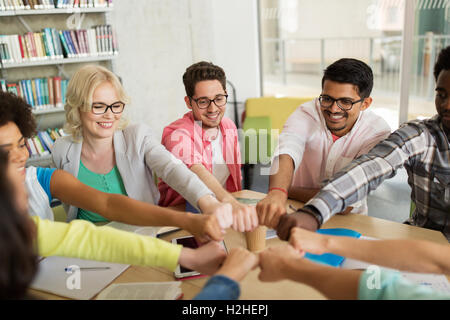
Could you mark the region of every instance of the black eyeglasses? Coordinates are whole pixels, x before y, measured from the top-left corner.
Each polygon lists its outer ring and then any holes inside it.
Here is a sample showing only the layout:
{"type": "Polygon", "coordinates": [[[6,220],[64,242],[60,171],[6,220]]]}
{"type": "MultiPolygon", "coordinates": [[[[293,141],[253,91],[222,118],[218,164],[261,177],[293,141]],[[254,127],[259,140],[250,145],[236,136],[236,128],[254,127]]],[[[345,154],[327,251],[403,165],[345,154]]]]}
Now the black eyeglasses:
{"type": "Polygon", "coordinates": [[[213,99],[211,99],[203,97],[196,99],[192,98],[194,97],[188,97],[192,100],[195,101],[199,109],[205,109],[209,107],[212,101],[218,107],[223,107],[227,102],[228,95],[218,95],[213,99]]]}
{"type": "Polygon", "coordinates": [[[323,108],[329,108],[336,102],[337,106],[342,110],[344,111],[348,111],[352,109],[353,105],[359,102],[361,102],[366,98],[361,98],[360,100],[354,101],[348,98],[341,98],[335,99],[327,95],[320,95],[318,99],[319,99],[320,106],[323,108]]]}
{"type": "Polygon", "coordinates": [[[92,104],[92,108],[91,109],[94,114],[102,114],[106,113],[110,108],[113,114],[119,114],[123,112],[125,105],[126,104],[120,101],[119,101],[117,102],[112,103],[114,104],[109,105],[102,103],[97,102],[92,104]]]}

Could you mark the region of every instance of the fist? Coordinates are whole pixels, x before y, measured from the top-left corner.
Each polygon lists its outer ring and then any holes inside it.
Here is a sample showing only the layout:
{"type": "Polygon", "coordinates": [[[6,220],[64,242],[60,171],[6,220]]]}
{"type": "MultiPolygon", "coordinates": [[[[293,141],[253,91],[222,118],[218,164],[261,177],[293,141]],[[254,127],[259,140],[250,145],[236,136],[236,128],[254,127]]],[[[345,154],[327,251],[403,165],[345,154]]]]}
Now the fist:
{"type": "Polygon", "coordinates": [[[292,228],[295,227],[306,229],[312,231],[316,231],[319,226],[317,221],[312,215],[305,212],[298,211],[297,213],[287,214],[281,217],[279,223],[277,227],[277,234],[279,238],[286,241],[289,240],[290,233],[292,228]]]}

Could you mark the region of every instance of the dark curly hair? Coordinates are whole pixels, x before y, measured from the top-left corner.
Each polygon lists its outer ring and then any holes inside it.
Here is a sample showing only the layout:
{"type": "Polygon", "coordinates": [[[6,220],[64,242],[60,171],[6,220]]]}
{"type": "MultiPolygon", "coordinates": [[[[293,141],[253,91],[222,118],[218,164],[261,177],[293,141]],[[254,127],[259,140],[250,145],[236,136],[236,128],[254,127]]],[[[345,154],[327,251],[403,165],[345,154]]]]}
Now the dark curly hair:
{"type": "Polygon", "coordinates": [[[220,67],[213,64],[213,63],[203,61],[196,63],[187,68],[183,76],[183,82],[185,87],[186,95],[190,97],[194,96],[195,92],[195,87],[198,82],[208,80],[218,80],[221,84],[225,92],[226,90],[226,76],[224,70],[220,67]]]}
{"type": "Polygon", "coordinates": [[[26,138],[30,138],[36,134],[36,123],[34,118],[32,112],[31,106],[25,102],[26,101],[19,97],[11,93],[0,91],[0,127],[5,125],[9,122],[12,122],[16,124],[22,134],[26,138]]]}
{"type": "Polygon", "coordinates": [[[324,70],[324,74],[322,80],[322,89],[324,84],[325,80],[329,80],[341,83],[349,83],[357,86],[357,92],[361,98],[366,98],[370,96],[373,86],[373,73],[371,68],[365,63],[359,60],[350,58],[343,58],[338,60],[329,66],[324,70]]]}
{"type": "Polygon", "coordinates": [[[442,70],[450,70],[450,46],[447,47],[441,50],[438,57],[437,61],[434,67],[434,75],[436,82],[438,78],[438,77],[442,70]]]}
{"type": "Polygon", "coordinates": [[[9,180],[7,176],[8,156],[6,152],[0,148],[0,249],[0,300],[11,299],[32,298],[27,295],[27,290],[33,279],[37,271],[37,257],[35,253],[34,242],[34,233],[28,217],[25,212],[19,212],[13,202],[14,197],[9,180]]]}

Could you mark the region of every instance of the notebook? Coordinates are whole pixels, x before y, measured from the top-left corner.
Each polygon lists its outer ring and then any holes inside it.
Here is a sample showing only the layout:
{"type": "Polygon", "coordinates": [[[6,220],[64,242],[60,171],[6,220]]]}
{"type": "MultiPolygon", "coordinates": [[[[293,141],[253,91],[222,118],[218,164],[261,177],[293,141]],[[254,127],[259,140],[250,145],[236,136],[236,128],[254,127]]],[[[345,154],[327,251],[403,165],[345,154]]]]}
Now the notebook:
{"type": "Polygon", "coordinates": [[[51,256],[40,261],[38,272],[31,285],[31,288],[74,299],[88,300],[92,298],[102,290],[130,266],[128,265],[102,262],[55,256],[51,256]],[[79,271],[70,271],[66,268],[77,269],[79,271]],[[90,268],[86,271],[82,268],[90,268]]]}
{"type": "Polygon", "coordinates": [[[152,282],[130,283],[113,284],[98,295],[97,300],[175,300],[180,299],[183,295],[180,285],[182,284],[176,280],[171,282],[152,282]]]}
{"type": "Polygon", "coordinates": [[[119,222],[114,221],[105,225],[110,227],[124,231],[135,233],[142,235],[153,237],[160,237],[168,234],[174,232],[181,230],[179,227],[165,226],[162,227],[158,226],[141,226],[131,225],[119,222]]]}

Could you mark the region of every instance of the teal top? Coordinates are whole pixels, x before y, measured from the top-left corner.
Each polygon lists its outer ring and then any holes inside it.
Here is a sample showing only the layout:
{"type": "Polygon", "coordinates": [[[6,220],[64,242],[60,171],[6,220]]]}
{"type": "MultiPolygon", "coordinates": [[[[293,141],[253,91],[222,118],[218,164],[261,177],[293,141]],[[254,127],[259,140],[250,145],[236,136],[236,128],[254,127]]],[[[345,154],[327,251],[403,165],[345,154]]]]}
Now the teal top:
{"type": "Polygon", "coordinates": [[[450,294],[433,290],[429,287],[413,283],[403,278],[399,272],[393,272],[381,269],[375,270],[367,270],[362,273],[359,283],[358,299],[365,300],[437,300],[450,299],[450,294]]]}
{"type": "MultiPolygon", "coordinates": [[[[98,174],[91,171],[84,166],[80,159],[80,165],[78,174],[77,178],[83,183],[100,191],[107,193],[121,194],[127,196],[124,184],[116,165],[108,174],[98,174]]],[[[77,217],[78,219],[87,220],[94,223],[101,222],[109,222],[104,217],[96,213],[86,210],[79,208],[77,217]]]]}

